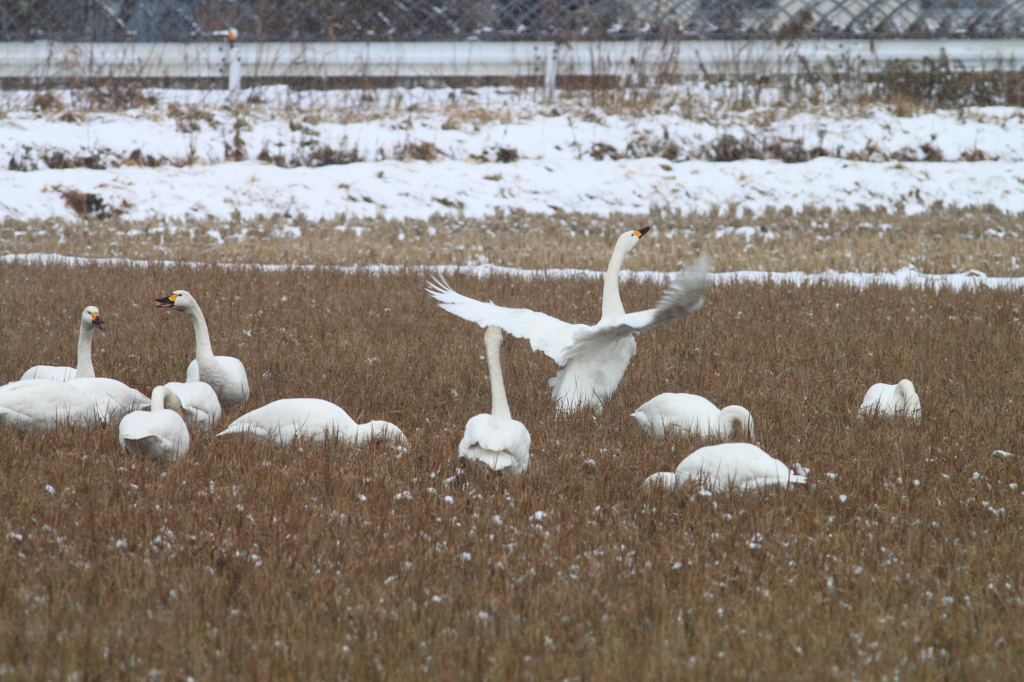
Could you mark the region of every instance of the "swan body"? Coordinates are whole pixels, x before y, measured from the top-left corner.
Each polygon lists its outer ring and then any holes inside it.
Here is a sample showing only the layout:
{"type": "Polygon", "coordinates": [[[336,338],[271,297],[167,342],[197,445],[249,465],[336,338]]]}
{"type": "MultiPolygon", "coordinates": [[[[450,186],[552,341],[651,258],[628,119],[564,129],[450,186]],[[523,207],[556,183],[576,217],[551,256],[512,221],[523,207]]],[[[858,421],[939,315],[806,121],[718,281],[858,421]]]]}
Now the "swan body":
{"type": "Polygon", "coordinates": [[[190,445],[190,438],[187,425],[180,412],[181,404],[176,395],[164,386],[158,386],[153,389],[151,401],[151,411],[135,411],[124,416],[120,421],[118,432],[118,443],[126,453],[142,459],[160,462],[179,459],[186,453],[190,445]]]}
{"type": "Polygon", "coordinates": [[[502,341],[502,333],[500,328],[494,326],[486,328],[485,344],[492,398],[491,412],[474,416],[467,422],[462,440],[459,445],[459,458],[479,462],[496,471],[508,470],[516,474],[522,473],[529,466],[531,437],[525,426],[519,421],[512,419],[503,382],[500,360],[500,348],[502,341]]]}
{"type": "Polygon", "coordinates": [[[80,426],[100,421],[92,398],[68,383],[49,380],[28,380],[8,383],[0,393],[0,423],[24,430],[52,431],[59,425],[80,426]]]}
{"type": "Polygon", "coordinates": [[[0,423],[26,430],[50,431],[63,424],[81,426],[118,420],[129,412],[149,405],[149,399],[142,394],[113,379],[91,378],[61,382],[49,380],[29,380],[10,383],[0,388],[0,423]]]}
{"type": "Polygon", "coordinates": [[[912,382],[905,379],[894,385],[879,383],[872,385],[868,390],[859,409],[858,416],[862,418],[876,414],[887,416],[902,416],[919,422],[922,416],[921,403],[918,395],[912,382]]]}
{"type": "Polygon", "coordinates": [[[41,365],[32,367],[22,375],[21,380],[28,380],[37,379],[64,382],[77,378],[90,378],[95,376],[92,360],[92,338],[94,329],[101,329],[104,322],[99,316],[99,310],[94,306],[88,306],[83,310],[80,320],[77,361],[77,368],[41,365]]]}
{"type": "Polygon", "coordinates": [[[203,313],[193,296],[186,291],[178,290],[168,296],[157,300],[157,306],[170,308],[185,313],[190,319],[194,328],[196,344],[196,358],[190,363],[186,375],[186,382],[202,381],[210,385],[216,393],[223,409],[230,410],[245,403],[251,394],[245,366],[236,358],[229,356],[214,356],[208,328],[203,313]]]}
{"type": "Polygon", "coordinates": [[[297,438],[311,439],[318,444],[330,438],[336,438],[355,446],[360,446],[372,441],[393,440],[403,445],[408,444],[405,436],[396,425],[385,421],[371,421],[365,424],[358,424],[340,407],[322,399],[296,398],[278,400],[239,417],[217,436],[245,434],[258,441],[271,440],[278,446],[286,446],[297,438]]]}
{"type": "Polygon", "coordinates": [[[197,380],[188,382],[169,382],[164,386],[180,400],[182,415],[186,424],[189,428],[207,432],[211,432],[222,415],[222,409],[217,394],[209,384],[197,380]]]}
{"type": "Polygon", "coordinates": [[[793,485],[806,483],[806,476],[795,473],[780,461],[775,459],[755,445],[744,443],[724,443],[700,448],[685,458],[676,469],[676,485],[681,486],[690,479],[708,486],[714,492],[723,492],[731,489],[742,490],[753,490],[765,487],[789,488],[793,485]]]}
{"type": "Polygon", "coordinates": [[[663,438],[670,432],[696,435],[705,438],[711,437],[728,438],[733,434],[734,428],[738,427],[748,439],[754,437],[753,420],[748,410],[735,404],[719,410],[711,401],[697,395],[681,393],[663,393],[640,406],[632,415],[649,435],[655,438],[663,438]]]}
{"type": "Polygon", "coordinates": [[[445,310],[483,327],[496,326],[517,337],[528,339],[534,351],[542,351],[563,368],[549,381],[553,397],[560,411],[572,412],[589,406],[599,410],[616,389],[637,348],[632,334],[691,314],[702,305],[707,276],[707,263],[702,259],[689,269],[681,271],[663,293],[655,308],[626,314],[622,304],[617,283],[623,260],[650,228],[624,232],[618,239],[604,279],[601,320],[595,325],[571,324],[529,309],[513,309],[471,299],[456,292],[442,279],[435,279],[427,289],[445,310]]]}

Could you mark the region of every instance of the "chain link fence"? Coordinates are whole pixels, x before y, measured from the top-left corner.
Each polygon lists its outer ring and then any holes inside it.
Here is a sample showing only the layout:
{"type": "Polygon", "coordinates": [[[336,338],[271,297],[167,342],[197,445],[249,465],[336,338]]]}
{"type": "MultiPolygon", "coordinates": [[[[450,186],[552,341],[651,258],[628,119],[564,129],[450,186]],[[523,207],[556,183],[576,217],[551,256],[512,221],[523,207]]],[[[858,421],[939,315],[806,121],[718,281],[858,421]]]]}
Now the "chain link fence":
{"type": "Polygon", "coordinates": [[[488,2],[459,0],[0,0],[0,41],[53,40],[82,42],[163,41],[192,41],[206,38],[214,31],[232,27],[240,29],[242,41],[324,42],[328,41],[578,40],[641,39],[777,38],[1012,37],[1024,37],[1024,0],[495,0],[488,2]]]}

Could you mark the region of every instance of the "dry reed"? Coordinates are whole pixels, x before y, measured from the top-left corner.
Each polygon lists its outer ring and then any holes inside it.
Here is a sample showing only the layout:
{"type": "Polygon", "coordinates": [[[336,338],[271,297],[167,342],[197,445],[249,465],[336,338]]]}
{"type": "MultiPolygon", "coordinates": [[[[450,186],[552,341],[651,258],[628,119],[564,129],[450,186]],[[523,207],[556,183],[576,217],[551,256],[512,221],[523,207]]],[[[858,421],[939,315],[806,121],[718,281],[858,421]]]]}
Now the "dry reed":
{"type": "MultiPolygon", "coordinates": [[[[198,435],[186,460],[163,467],[135,461],[118,452],[113,428],[24,435],[5,429],[0,479],[0,677],[6,679],[765,679],[1019,679],[1024,668],[1021,458],[1024,454],[1019,293],[1009,291],[723,285],[710,289],[706,306],[693,317],[638,336],[638,354],[604,413],[555,418],[546,383],[556,366],[519,339],[505,344],[504,363],[512,411],[533,433],[532,466],[520,480],[459,473],[454,455],[466,419],[489,408],[481,330],[436,308],[418,275],[345,275],[325,270],[265,273],[205,267],[47,267],[1,264],[0,380],[12,379],[33,363],[73,363],[75,320],[84,304],[97,304],[109,325],[96,339],[96,370],[147,391],[156,383],[182,378],[194,346],[186,318],[151,307],[153,299],[179,287],[196,294],[212,327],[215,351],[244,360],[254,389],[248,409],[278,398],[308,396],[336,401],[360,421],[383,417],[403,427],[411,448],[273,447],[198,435]],[[762,446],[779,459],[811,468],[810,485],[787,493],[745,495],[641,494],[640,483],[651,472],[673,468],[697,441],[650,441],[628,415],[633,408],[661,391],[687,391],[751,409],[762,446]],[[869,383],[912,378],[925,405],[923,425],[856,420],[854,412],[869,383]],[[996,448],[1021,456],[993,457],[996,448]]],[[[573,321],[596,321],[598,281],[453,277],[452,284],[467,295],[542,310],[573,321]]],[[[622,293],[628,310],[653,304],[658,287],[626,283],[622,293]]]]}

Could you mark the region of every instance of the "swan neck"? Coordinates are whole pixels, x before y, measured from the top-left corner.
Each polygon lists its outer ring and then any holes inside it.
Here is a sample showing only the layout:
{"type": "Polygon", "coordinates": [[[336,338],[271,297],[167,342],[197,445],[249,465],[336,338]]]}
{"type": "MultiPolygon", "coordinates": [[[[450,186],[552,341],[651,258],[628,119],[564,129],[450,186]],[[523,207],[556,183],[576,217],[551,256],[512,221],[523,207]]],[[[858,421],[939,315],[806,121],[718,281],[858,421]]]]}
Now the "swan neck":
{"type": "Polygon", "coordinates": [[[207,324],[204,316],[200,308],[196,306],[187,310],[186,313],[190,318],[194,327],[196,347],[196,358],[198,363],[202,364],[214,361],[214,356],[207,324]]]}
{"type": "Polygon", "coordinates": [[[625,310],[621,301],[619,289],[619,274],[625,258],[630,249],[630,245],[628,241],[621,239],[617,243],[609,262],[604,281],[602,305],[602,320],[617,318],[625,314],[625,310]]]}
{"type": "Polygon", "coordinates": [[[92,359],[92,340],[94,328],[91,321],[87,322],[83,320],[80,329],[77,354],[77,365],[76,378],[94,378],[95,374],[92,359]]]}
{"type": "Polygon", "coordinates": [[[164,406],[167,389],[162,386],[156,386],[151,395],[151,411],[155,412],[164,409],[164,406]]]}
{"type": "Polygon", "coordinates": [[[486,355],[488,366],[491,391],[492,408],[491,415],[500,419],[512,419],[503,380],[500,358],[500,340],[496,343],[488,343],[486,347],[486,355]]]}
{"type": "Polygon", "coordinates": [[[742,407],[733,405],[725,408],[719,413],[719,433],[725,437],[732,437],[735,427],[738,425],[744,436],[753,438],[753,426],[749,411],[742,407]]]}

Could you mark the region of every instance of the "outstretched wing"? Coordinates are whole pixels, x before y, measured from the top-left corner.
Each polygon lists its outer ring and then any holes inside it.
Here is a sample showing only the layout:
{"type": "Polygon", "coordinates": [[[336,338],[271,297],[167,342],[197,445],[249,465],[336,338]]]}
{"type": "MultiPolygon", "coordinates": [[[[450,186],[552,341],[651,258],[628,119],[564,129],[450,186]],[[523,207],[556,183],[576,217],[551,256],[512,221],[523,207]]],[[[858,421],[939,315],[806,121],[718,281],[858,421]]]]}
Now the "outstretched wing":
{"type": "Polygon", "coordinates": [[[567,323],[543,313],[521,308],[508,308],[475,300],[458,293],[441,277],[434,277],[426,289],[439,303],[442,308],[461,318],[476,323],[482,327],[497,326],[513,336],[530,340],[532,349],[542,351],[562,366],[568,361],[567,351],[579,333],[583,333],[593,328],[586,325],[567,323]]]}
{"type": "Polygon", "coordinates": [[[595,354],[602,348],[625,336],[690,315],[701,307],[704,301],[703,293],[707,283],[708,266],[706,258],[702,256],[695,264],[679,273],[664,292],[654,308],[627,314],[607,324],[599,324],[578,333],[565,355],[569,359],[595,354]]]}

